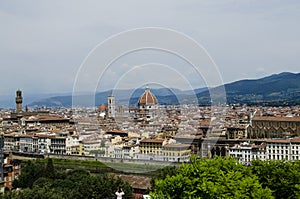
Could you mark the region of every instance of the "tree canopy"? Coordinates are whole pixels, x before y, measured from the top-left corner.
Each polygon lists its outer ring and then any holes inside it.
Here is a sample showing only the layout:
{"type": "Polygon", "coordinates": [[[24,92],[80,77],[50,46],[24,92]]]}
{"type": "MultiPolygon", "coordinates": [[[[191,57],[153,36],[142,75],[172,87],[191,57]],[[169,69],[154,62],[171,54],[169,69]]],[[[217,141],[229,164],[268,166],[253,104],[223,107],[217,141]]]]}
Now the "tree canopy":
{"type": "Polygon", "coordinates": [[[277,198],[300,198],[300,161],[290,162],[283,160],[274,161],[270,160],[269,161],[254,160],[252,163],[252,173],[258,176],[259,180],[263,187],[268,187],[273,191],[273,195],[277,198]]]}
{"type": "Polygon", "coordinates": [[[14,189],[21,188],[21,191],[15,192],[10,191],[1,196],[0,197],[7,198],[14,198],[18,199],[21,198],[44,199],[60,198],[64,199],[85,198],[114,198],[116,190],[121,186],[127,197],[132,197],[132,187],[128,183],[123,181],[120,179],[107,174],[92,174],[88,171],[83,169],[76,169],[65,171],[67,170],[61,171],[55,170],[51,159],[49,159],[46,165],[36,162],[28,161],[25,165],[19,178],[14,181],[13,184],[14,189]]]}
{"type": "MultiPolygon", "coordinates": [[[[168,166],[158,171],[152,180],[150,194],[154,199],[159,198],[234,198],[286,198],[293,199],[300,198],[300,161],[289,162],[284,160],[276,161],[273,160],[267,161],[256,160],[252,161],[250,166],[244,166],[235,159],[229,157],[225,158],[217,157],[213,159],[198,159],[192,156],[191,163],[182,164],[180,167],[168,166]]],[[[51,158],[45,164],[37,161],[29,161],[24,165],[21,175],[13,183],[14,189],[21,188],[21,191],[16,192],[12,191],[7,191],[4,195],[0,195],[0,198],[67,198],[114,198],[117,187],[122,187],[126,198],[132,198],[132,187],[127,183],[120,179],[107,174],[91,174],[89,171],[82,169],[58,170],[54,167],[51,158]]]]}
{"type": "Polygon", "coordinates": [[[231,158],[225,158],[217,157],[213,159],[198,159],[193,157],[190,164],[183,164],[180,168],[171,167],[167,167],[161,170],[159,174],[152,181],[152,187],[150,195],[154,198],[279,198],[277,199],[286,198],[293,199],[300,198],[300,161],[289,162],[284,160],[274,160],[266,161],[256,160],[252,161],[250,166],[244,166],[235,159],[231,158]]]}
{"type": "Polygon", "coordinates": [[[191,164],[185,164],[181,166],[175,174],[168,175],[163,179],[156,179],[154,184],[153,191],[149,194],[154,198],[206,198],[204,199],[213,198],[273,198],[271,190],[267,187],[263,187],[259,181],[258,177],[251,173],[250,169],[240,164],[235,160],[231,158],[226,159],[222,158],[217,158],[212,160],[206,159],[197,160],[196,158],[192,158],[191,164]]]}

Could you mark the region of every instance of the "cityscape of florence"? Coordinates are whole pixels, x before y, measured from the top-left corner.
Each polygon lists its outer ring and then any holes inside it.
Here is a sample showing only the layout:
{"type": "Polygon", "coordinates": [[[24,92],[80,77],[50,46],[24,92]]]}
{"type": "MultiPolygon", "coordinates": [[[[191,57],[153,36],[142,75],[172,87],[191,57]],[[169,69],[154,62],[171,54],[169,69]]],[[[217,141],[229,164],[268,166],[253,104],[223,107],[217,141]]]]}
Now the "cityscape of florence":
{"type": "Polygon", "coordinates": [[[141,2],[136,0],[119,2],[91,1],[87,2],[73,1],[15,1],[3,1],[0,6],[0,20],[2,24],[0,54],[1,65],[0,94],[0,198],[24,198],[49,199],[66,198],[137,199],[192,198],[300,198],[300,82],[299,61],[300,43],[299,36],[300,3],[296,1],[285,1],[273,0],[269,2],[253,1],[189,1],[141,2]]]}

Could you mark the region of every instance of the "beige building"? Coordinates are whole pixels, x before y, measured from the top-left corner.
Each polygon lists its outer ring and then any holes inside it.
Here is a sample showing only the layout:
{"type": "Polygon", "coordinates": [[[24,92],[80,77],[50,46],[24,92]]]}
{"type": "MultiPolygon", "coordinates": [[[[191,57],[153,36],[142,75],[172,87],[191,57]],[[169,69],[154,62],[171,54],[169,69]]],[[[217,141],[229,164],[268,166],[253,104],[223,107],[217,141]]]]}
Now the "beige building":
{"type": "Polygon", "coordinates": [[[157,158],[155,157],[159,157],[159,159],[162,159],[162,149],[165,141],[164,139],[160,139],[156,138],[157,139],[144,139],[140,141],[140,147],[139,145],[140,151],[139,159],[143,159],[152,160],[157,158]]]}
{"type": "Polygon", "coordinates": [[[191,145],[187,144],[168,144],[163,147],[163,154],[164,158],[163,159],[164,161],[177,162],[187,162],[191,159],[190,158],[192,152],[191,149],[191,145]]]}
{"type": "Polygon", "coordinates": [[[172,142],[171,140],[167,141],[168,140],[161,139],[155,138],[157,139],[144,139],[140,141],[139,151],[140,149],[140,151],[138,159],[161,161],[172,162],[188,162],[192,153],[192,149],[191,151],[192,146],[189,144],[179,144],[174,142],[175,140],[172,142]]]}
{"type": "Polygon", "coordinates": [[[99,153],[101,142],[100,140],[90,140],[88,141],[82,141],[83,146],[84,150],[84,155],[95,155],[98,151],[99,153]]]}
{"type": "Polygon", "coordinates": [[[79,140],[79,136],[75,135],[71,135],[73,136],[68,136],[66,139],[66,154],[69,155],[83,155],[83,150],[84,150],[82,142],[79,140]]]}

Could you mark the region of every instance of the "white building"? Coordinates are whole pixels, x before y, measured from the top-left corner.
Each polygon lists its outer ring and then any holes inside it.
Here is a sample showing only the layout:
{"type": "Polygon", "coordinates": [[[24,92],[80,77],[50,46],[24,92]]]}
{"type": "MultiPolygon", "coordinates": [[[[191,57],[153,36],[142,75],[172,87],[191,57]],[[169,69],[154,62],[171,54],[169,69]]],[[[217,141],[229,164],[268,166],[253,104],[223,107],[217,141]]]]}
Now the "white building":
{"type": "Polygon", "coordinates": [[[33,140],[32,136],[27,135],[24,135],[20,136],[20,151],[23,152],[33,152],[33,140]]]}
{"type": "Polygon", "coordinates": [[[137,159],[137,155],[140,153],[139,146],[137,145],[129,145],[127,146],[123,146],[123,158],[126,159],[137,159]]]}
{"type": "Polygon", "coordinates": [[[99,153],[101,142],[100,140],[92,140],[90,141],[82,141],[83,145],[84,153],[84,155],[95,155],[98,151],[99,153]]]}
{"type": "Polygon", "coordinates": [[[20,149],[20,137],[18,135],[12,134],[4,134],[4,148],[3,146],[4,151],[19,151],[20,149]]]}
{"type": "Polygon", "coordinates": [[[290,160],[300,160],[300,138],[293,138],[291,141],[291,151],[290,160]]]}
{"type": "Polygon", "coordinates": [[[266,158],[266,153],[265,144],[257,145],[246,143],[241,143],[243,144],[232,146],[229,150],[229,156],[237,158],[239,162],[240,162],[247,165],[250,164],[251,161],[255,159],[265,160],[266,158]]]}
{"type": "Polygon", "coordinates": [[[271,139],[266,141],[267,151],[267,159],[272,160],[281,160],[283,159],[291,161],[296,160],[300,160],[300,139],[298,136],[297,138],[287,139],[271,139]]]}
{"type": "Polygon", "coordinates": [[[49,136],[45,135],[39,135],[37,136],[38,144],[38,152],[42,154],[46,154],[50,153],[50,148],[51,140],[49,136]]]}
{"type": "Polygon", "coordinates": [[[280,160],[284,159],[286,160],[290,160],[290,154],[291,144],[290,140],[282,139],[268,139],[270,140],[266,140],[266,153],[267,151],[266,159],[271,160],[280,160]]]}
{"type": "Polygon", "coordinates": [[[231,147],[229,151],[229,155],[232,157],[236,157],[241,163],[248,164],[254,159],[269,160],[288,160],[286,161],[300,160],[300,138],[294,138],[290,139],[270,139],[266,140],[260,145],[251,145],[247,143],[245,143],[231,147]]]}

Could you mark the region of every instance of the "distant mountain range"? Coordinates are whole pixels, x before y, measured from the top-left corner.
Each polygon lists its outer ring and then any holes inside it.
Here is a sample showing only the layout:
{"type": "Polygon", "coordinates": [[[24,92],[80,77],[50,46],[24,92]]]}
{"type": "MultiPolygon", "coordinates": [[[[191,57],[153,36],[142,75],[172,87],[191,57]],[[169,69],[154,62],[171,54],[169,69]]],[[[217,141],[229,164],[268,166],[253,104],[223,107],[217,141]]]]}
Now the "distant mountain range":
{"type": "MultiPolygon", "coordinates": [[[[258,79],[249,79],[232,82],[224,85],[226,93],[227,103],[245,103],[251,105],[291,105],[300,104],[300,73],[283,72],[283,73],[273,75],[258,79]]],[[[210,105],[209,88],[200,88],[193,90],[181,91],[183,90],[168,88],[160,88],[158,89],[151,89],[151,92],[157,97],[159,104],[170,104],[187,103],[185,104],[194,103],[198,103],[204,105],[210,105]],[[191,100],[196,93],[197,98],[191,100]]],[[[65,96],[56,96],[37,100],[29,104],[30,107],[38,107],[42,106],[53,107],[72,107],[72,95],[67,95],[65,96]]],[[[144,89],[138,89],[136,90],[115,90],[113,93],[115,94],[116,102],[120,104],[133,105],[137,104],[138,98],[144,91],[144,89]]],[[[95,98],[95,105],[103,104],[107,102],[107,95],[113,92],[109,89],[109,91],[96,93],[95,98]]],[[[88,95],[77,96],[81,98],[79,106],[91,105],[87,102],[92,97],[88,95]]],[[[219,90],[220,87],[211,88],[210,92],[219,90]]]]}
{"type": "Polygon", "coordinates": [[[279,105],[283,103],[292,105],[295,104],[300,104],[300,73],[294,74],[296,73],[282,72],[284,73],[277,74],[254,80],[244,80],[238,81],[225,85],[227,100],[230,103],[245,103],[250,104],[273,105],[279,105]]]}

